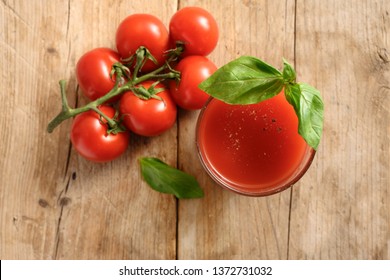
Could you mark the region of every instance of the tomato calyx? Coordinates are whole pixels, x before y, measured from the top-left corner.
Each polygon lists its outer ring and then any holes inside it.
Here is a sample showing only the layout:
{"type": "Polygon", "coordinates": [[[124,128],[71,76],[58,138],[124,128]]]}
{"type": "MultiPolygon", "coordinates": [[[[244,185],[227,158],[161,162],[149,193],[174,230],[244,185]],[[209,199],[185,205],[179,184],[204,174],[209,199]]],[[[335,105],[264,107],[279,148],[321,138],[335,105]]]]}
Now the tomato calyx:
{"type": "Polygon", "coordinates": [[[100,116],[100,120],[102,124],[106,124],[107,126],[107,134],[113,134],[115,135],[121,132],[125,132],[126,130],[126,128],[120,123],[122,122],[118,120],[119,112],[117,109],[115,112],[115,114],[113,118],[108,117],[108,116],[97,107],[93,107],[90,109],[94,111],[100,116]]]}
{"type": "Polygon", "coordinates": [[[166,58],[167,56],[167,61],[174,61],[178,60],[178,59],[184,51],[185,49],[185,45],[186,43],[182,41],[176,41],[175,43],[175,47],[166,51],[165,54],[166,58]]]}
{"type": "Polygon", "coordinates": [[[142,46],[140,46],[136,51],[136,52],[129,57],[121,60],[127,65],[131,67],[134,63],[134,71],[133,80],[137,79],[138,74],[147,61],[149,60],[153,62],[156,66],[159,63],[156,59],[146,47],[142,46]]]}
{"type": "Polygon", "coordinates": [[[118,62],[117,62],[113,64],[110,74],[110,78],[115,82],[118,82],[118,86],[122,86],[125,82],[125,78],[128,80],[130,80],[131,76],[131,72],[129,68],[123,64],[118,62]]]}
{"type": "Polygon", "coordinates": [[[152,98],[160,101],[164,101],[163,100],[160,96],[156,95],[166,89],[163,87],[156,88],[156,85],[160,83],[160,81],[157,81],[153,83],[148,89],[141,85],[133,88],[132,91],[137,97],[143,100],[148,100],[152,98]]]}

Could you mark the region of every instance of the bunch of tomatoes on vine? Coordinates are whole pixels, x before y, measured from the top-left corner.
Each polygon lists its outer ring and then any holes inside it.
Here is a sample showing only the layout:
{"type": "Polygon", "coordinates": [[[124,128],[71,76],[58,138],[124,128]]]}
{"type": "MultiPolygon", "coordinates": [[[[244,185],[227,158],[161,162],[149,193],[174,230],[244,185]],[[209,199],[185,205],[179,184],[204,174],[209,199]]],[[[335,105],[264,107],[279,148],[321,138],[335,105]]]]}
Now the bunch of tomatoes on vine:
{"type": "Polygon", "coordinates": [[[65,81],[60,81],[62,101],[62,111],[48,124],[48,131],[52,132],[62,121],[74,117],[71,128],[70,137],[74,149],[86,159],[97,162],[105,162],[113,160],[123,154],[128,146],[131,133],[147,137],[160,135],[171,128],[176,122],[178,107],[187,110],[201,109],[210,96],[198,88],[199,84],[213,74],[218,69],[207,57],[216,47],[218,40],[218,28],[215,20],[210,13],[200,7],[186,7],[176,12],[172,17],[167,28],[156,16],[148,14],[132,14],[125,18],[119,25],[116,31],[116,50],[103,47],[90,50],[78,59],[75,71],[77,82],[82,93],[90,102],[84,106],[70,109],[66,98],[65,81]]]}

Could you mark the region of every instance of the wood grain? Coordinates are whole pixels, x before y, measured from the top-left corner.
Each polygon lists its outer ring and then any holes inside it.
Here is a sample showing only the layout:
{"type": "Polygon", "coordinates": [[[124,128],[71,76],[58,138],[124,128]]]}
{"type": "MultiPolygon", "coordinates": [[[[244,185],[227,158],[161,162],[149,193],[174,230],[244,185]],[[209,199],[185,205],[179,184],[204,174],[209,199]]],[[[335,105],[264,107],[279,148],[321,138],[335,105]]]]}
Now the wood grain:
{"type": "Polygon", "coordinates": [[[0,74],[2,112],[0,139],[0,259],[390,259],[390,116],[389,112],[390,76],[390,2],[385,0],[336,1],[290,0],[283,1],[249,0],[214,1],[208,0],[96,1],[2,0],[0,4],[0,74]],[[86,103],[77,87],[74,71],[77,60],[85,52],[96,47],[115,47],[115,30],[121,20],[131,13],[152,13],[166,24],[177,9],[189,5],[202,6],[216,17],[220,30],[220,39],[216,49],[209,57],[218,67],[243,54],[256,56],[280,68],[284,57],[295,65],[299,81],[305,81],[320,89],[325,103],[325,118],[324,135],[314,162],[309,171],[292,189],[266,198],[253,198],[237,195],[223,189],[212,182],[200,165],[195,146],[195,129],[198,113],[180,110],[177,124],[167,133],[153,139],[132,135],[130,147],[124,156],[108,164],[93,164],[78,156],[69,142],[70,120],[63,123],[51,135],[46,132],[47,123],[60,111],[59,79],[66,79],[69,103],[74,107],[86,103]],[[155,156],[196,176],[206,195],[203,199],[181,200],[152,191],[141,179],[137,159],[143,156],[155,156]]]}
{"type": "Polygon", "coordinates": [[[324,136],[314,164],[302,182],[300,187],[294,189],[292,206],[289,257],[293,259],[390,259],[390,150],[389,141],[390,117],[389,113],[390,75],[389,51],[390,3],[386,1],[324,1],[320,3],[312,1],[298,1],[297,12],[296,43],[296,56],[298,76],[319,87],[325,101],[325,117],[324,136]]]}

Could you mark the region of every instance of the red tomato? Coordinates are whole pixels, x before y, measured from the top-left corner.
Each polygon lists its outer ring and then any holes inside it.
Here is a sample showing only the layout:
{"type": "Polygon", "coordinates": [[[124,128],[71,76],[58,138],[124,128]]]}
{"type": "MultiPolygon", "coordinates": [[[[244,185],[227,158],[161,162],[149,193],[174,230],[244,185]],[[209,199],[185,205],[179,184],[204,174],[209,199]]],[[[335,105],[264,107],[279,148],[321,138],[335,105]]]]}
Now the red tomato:
{"type": "Polygon", "coordinates": [[[110,74],[112,67],[114,63],[119,61],[120,58],[118,53],[108,48],[96,48],[84,54],[79,60],[76,67],[76,75],[79,86],[84,95],[91,100],[95,100],[103,96],[107,93],[114,87],[115,83],[115,79],[110,79],[110,74]]]}
{"type": "Polygon", "coordinates": [[[184,49],[183,56],[194,55],[200,55],[205,56],[212,52],[217,45],[219,33],[217,23],[211,14],[202,8],[196,7],[185,7],[175,13],[171,19],[169,26],[170,37],[173,42],[179,41],[184,42],[184,49]]]}
{"type": "MultiPolygon", "coordinates": [[[[167,89],[156,94],[164,100],[162,101],[153,98],[146,100],[144,100],[138,97],[132,92],[126,92],[121,98],[119,106],[119,110],[123,119],[123,124],[130,130],[137,134],[144,136],[155,136],[164,132],[173,126],[176,120],[177,112],[176,106],[167,89]]],[[[154,82],[152,81],[147,81],[138,85],[143,87],[148,90],[154,82]]],[[[159,88],[164,87],[159,83],[155,88],[159,88]]]]}
{"type": "MultiPolygon", "coordinates": [[[[80,155],[89,160],[97,162],[105,162],[113,160],[123,154],[127,149],[129,142],[129,132],[120,132],[116,134],[108,134],[107,132],[108,126],[105,120],[100,118],[100,117],[95,111],[87,111],[76,116],[73,122],[70,135],[73,146],[80,155]]],[[[110,118],[113,118],[115,114],[115,109],[107,105],[103,105],[98,108],[110,118]]]]}
{"type": "Polygon", "coordinates": [[[134,52],[141,46],[146,47],[159,63],[156,65],[151,61],[147,61],[142,69],[144,73],[159,68],[165,61],[164,52],[170,49],[170,44],[168,30],[158,18],[152,15],[146,14],[133,14],[124,19],[120,24],[116,32],[116,43],[117,49],[123,60],[136,53],[134,52]]]}
{"type": "Polygon", "coordinates": [[[169,83],[171,94],[176,104],[184,109],[191,110],[196,110],[202,108],[210,96],[198,88],[199,84],[213,74],[218,69],[208,58],[201,56],[189,56],[182,59],[175,68],[177,70],[181,72],[181,76],[179,84],[175,81],[171,80],[169,83]]]}

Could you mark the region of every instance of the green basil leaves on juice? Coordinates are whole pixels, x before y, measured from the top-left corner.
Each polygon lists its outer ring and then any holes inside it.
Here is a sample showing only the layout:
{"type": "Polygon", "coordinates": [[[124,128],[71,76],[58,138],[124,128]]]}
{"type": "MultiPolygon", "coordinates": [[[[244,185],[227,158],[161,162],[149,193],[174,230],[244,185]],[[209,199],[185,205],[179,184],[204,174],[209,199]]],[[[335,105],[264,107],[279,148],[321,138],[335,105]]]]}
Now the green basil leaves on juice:
{"type": "Polygon", "coordinates": [[[221,67],[209,78],[200,84],[200,88],[213,97],[203,109],[199,117],[197,127],[197,144],[201,162],[211,177],[221,185],[242,194],[258,196],[267,195],[280,191],[292,185],[303,176],[312,161],[321,138],[323,123],[323,103],[318,90],[306,84],[295,82],[296,76],[294,69],[284,60],[284,68],[281,72],[264,62],[254,57],[243,56],[221,67]]]}

